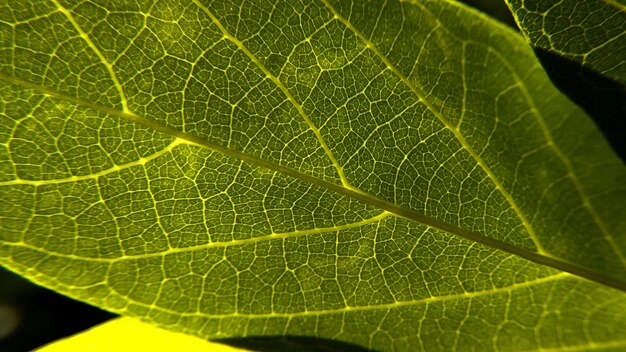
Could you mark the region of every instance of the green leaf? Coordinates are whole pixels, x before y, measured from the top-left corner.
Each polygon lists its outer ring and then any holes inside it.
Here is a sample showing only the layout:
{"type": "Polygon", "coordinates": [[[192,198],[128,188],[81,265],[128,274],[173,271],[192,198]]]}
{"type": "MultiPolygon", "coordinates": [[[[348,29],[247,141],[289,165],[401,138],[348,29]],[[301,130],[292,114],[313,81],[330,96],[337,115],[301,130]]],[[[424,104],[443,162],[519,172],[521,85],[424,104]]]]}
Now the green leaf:
{"type": "Polygon", "coordinates": [[[626,86],[626,2],[622,0],[565,0],[556,2],[536,0],[506,0],[513,13],[520,28],[531,44],[555,53],[563,57],[577,62],[626,86]]]}
{"type": "Polygon", "coordinates": [[[171,329],[211,339],[253,336],[309,336],[346,342],[378,350],[485,350],[606,349],[626,347],[626,215],[626,170],[585,114],[556,90],[522,38],[509,29],[452,1],[385,2],[311,1],[240,2],[224,1],[103,2],[54,0],[0,3],[0,198],[0,263],[40,284],[89,303],[171,329]]]}

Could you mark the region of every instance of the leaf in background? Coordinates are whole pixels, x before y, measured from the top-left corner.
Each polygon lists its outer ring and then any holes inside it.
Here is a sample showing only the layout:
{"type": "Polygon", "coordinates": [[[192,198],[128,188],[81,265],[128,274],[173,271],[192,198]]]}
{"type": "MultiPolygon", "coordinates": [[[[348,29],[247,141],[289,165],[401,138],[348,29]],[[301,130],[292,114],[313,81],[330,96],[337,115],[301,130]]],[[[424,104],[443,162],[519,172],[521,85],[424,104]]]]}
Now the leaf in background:
{"type": "Polygon", "coordinates": [[[516,28],[516,23],[506,2],[505,1],[491,0],[455,0],[465,4],[477,9],[493,18],[494,18],[508,25],[516,28]]]}
{"type": "Polygon", "coordinates": [[[598,283],[626,289],[625,169],[584,113],[554,89],[523,39],[511,30],[453,2],[220,2],[56,2],[4,3],[0,6],[0,94],[3,110],[0,137],[0,263],[38,283],[84,301],[165,327],[212,339],[248,336],[312,336],[343,341],[379,350],[605,348],[626,346],[626,293],[598,283]]]}
{"type": "Polygon", "coordinates": [[[565,0],[556,2],[537,0],[506,0],[514,15],[519,26],[532,45],[555,53],[566,58],[582,64],[611,79],[626,85],[626,2],[622,0],[565,0]]]}

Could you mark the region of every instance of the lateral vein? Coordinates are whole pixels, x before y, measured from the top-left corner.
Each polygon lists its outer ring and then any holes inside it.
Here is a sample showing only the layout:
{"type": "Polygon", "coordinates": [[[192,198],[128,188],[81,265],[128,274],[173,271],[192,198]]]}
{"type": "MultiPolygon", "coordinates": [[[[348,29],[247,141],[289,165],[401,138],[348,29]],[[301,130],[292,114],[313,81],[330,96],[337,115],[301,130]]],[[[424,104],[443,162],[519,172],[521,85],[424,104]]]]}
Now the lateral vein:
{"type": "Polygon", "coordinates": [[[357,189],[344,187],[343,185],[327,181],[305,173],[235,150],[210,142],[200,137],[185,133],[133,113],[123,112],[113,108],[88,101],[84,99],[61,93],[54,90],[13,76],[0,71],[0,79],[19,86],[99,111],[151,128],[157,131],[183,140],[187,143],[194,144],[223,154],[300,180],[352,198],[374,206],[400,217],[443,231],[492,248],[516,255],[539,264],[549,266],[626,292],[626,281],[619,280],[566,261],[560,258],[518,248],[511,244],[462,228],[447,223],[393,203],[373,196],[357,189]]]}
{"type": "Polygon", "coordinates": [[[454,136],[487,175],[497,189],[503,196],[507,202],[518,216],[521,222],[535,246],[538,253],[543,254],[547,253],[538,239],[534,229],[520,208],[510,194],[476,151],[468,143],[458,129],[445,118],[426,97],[417,86],[396,68],[377,47],[348,21],[339,14],[327,0],[322,0],[325,6],[332,12],[334,16],[360,39],[375,55],[381,59],[392,73],[398,77],[437,118],[454,136]]]}
{"type": "Polygon", "coordinates": [[[254,237],[246,239],[234,239],[229,241],[211,242],[205,244],[181,248],[171,248],[161,251],[152,253],[132,255],[125,255],[113,258],[95,258],[55,252],[49,252],[43,249],[24,242],[5,242],[4,245],[15,247],[27,248],[37,251],[44,251],[49,254],[73,260],[77,260],[93,262],[108,263],[159,257],[179,253],[184,253],[201,251],[206,249],[237,246],[278,239],[282,239],[295,238],[309,235],[336,232],[360,227],[381,221],[386,218],[393,215],[391,213],[384,211],[373,217],[350,223],[335,226],[320,228],[314,228],[303,230],[297,230],[286,232],[271,233],[266,235],[254,237]]]}
{"type": "Polygon", "coordinates": [[[338,161],[317,127],[311,120],[304,110],[302,106],[295,98],[282,82],[264,66],[256,56],[250,52],[244,44],[234,36],[230,34],[213,13],[205,6],[197,0],[192,1],[209,16],[213,22],[220,30],[226,39],[236,45],[255,65],[261,69],[268,79],[270,79],[283,93],[289,102],[293,105],[317,138],[327,156],[330,160],[337,172],[344,187],[354,189],[349,182],[345,174],[342,166],[338,161]]]}
{"type": "Polygon", "coordinates": [[[82,29],[78,23],[75,20],[71,13],[56,0],[51,0],[55,5],[61,13],[65,15],[72,25],[80,35],[81,37],[95,53],[107,70],[118,91],[123,109],[124,112],[130,112],[126,96],[124,90],[115,73],[112,64],[108,62],[108,61],[86,33],[82,29]]]}

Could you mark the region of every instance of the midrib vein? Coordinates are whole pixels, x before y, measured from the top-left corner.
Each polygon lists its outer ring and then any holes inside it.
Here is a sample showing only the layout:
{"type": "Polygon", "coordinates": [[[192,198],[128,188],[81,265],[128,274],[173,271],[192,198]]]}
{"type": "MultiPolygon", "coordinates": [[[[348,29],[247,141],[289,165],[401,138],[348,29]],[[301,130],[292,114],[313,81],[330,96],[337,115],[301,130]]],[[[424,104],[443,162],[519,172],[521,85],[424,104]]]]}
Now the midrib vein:
{"type": "Polygon", "coordinates": [[[539,264],[549,266],[626,292],[626,281],[621,281],[590,270],[569,262],[542,254],[528,251],[483,235],[455,226],[387,201],[375,197],[360,190],[327,181],[306,173],[264,160],[240,151],[232,149],[210,142],[200,137],[188,134],[166,126],[133,113],[120,111],[113,108],[88,101],[84,99],[68,95],[10,75],[0,71],[0,79],[13,84],[53,97],[130,121],[198,146],[256,165],[337,193],[374,206],[382,210],[417,223],[437,229],[486,246],[512,254],[539,264]]]}
{"type": "MultiPolygon", "coordinates": [[[[567,170],[567,176],[572,182],[577,192],[581,198],[583,207],[588,211],[601,233],[603,237],[620,260],[623,267],[626,268],[626,256],[615,241],[600,216],[591,205],[591,201],[577,175],[574,171],[574,167],[568,158],[564,155],[562,150],[554,140],[549,129],[538,110],[534,100],[524,84],[519,84],[519,87],[527,103],[531,108],[547,144],[556,156],[563,164],[567,170]]],[[[492,52],[510,71],[514,79],[518,82],[523,82],[508,62],[499,52],[492,50],[492,52]]]]}
{"type": "Polygon", "coordinates": [[[626,5],[620,3],[615,0],[604,0],[605,3],[615,8],[619,11],[626,13],[626,5]]]}
{"type": "Polygon", "coordinates": [[[493,183],[495,187],[502,195],[517,215],[539,253],[544,254],[549,253],[544,250],[532,226],[509,192],[505,188],[496,176],[473,148],[469,144],[461,133],[460,129],[450,123],[436,108],[417,86],[396,68],[394,64],[367,38],[347,20],[337,12],[335,8],[326,0],[321,0],[324,4],[335,17],[339,21],[362,41],[387,67],[402,83],[408,87],[411,91],[442,124],[450,131],[463,147],[487,175],[493,183]]]}

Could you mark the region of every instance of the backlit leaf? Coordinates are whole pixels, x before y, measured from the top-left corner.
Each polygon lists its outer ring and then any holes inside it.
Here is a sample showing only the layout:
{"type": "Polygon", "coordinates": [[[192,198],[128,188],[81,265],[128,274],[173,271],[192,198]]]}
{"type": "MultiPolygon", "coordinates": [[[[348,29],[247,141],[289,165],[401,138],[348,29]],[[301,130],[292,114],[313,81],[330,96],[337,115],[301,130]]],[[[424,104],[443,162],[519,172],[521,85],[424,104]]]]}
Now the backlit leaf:
{"type": "Polygon", "coordinates": [[[510,7],[522,32],[528,39],[532,45],[548,50],[566,58],[582,64],[622,84],[626,84],[626,2],[622,0],[573,0],[553,1],[531,0],[506,0],[510,7]]]}
{"type": "Polygon", "coordinates": [[[0,2],[0,229],[0,263],[42,285],[109,310],[208,339],[254,336],[311,336],[345,342],[377,350],[512,350],[618,348],[626,346],[626,215],[626,170],[585,114],[556,90],[519,34],[454,2],[440,1],[134,1],[9,1],[0,2]]]}

